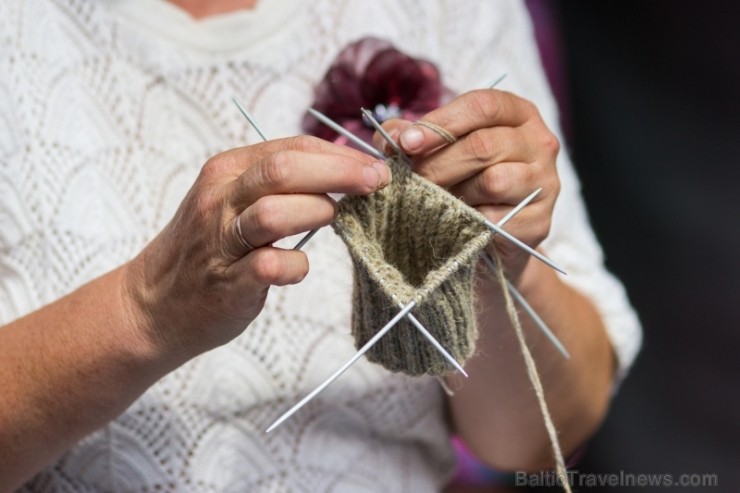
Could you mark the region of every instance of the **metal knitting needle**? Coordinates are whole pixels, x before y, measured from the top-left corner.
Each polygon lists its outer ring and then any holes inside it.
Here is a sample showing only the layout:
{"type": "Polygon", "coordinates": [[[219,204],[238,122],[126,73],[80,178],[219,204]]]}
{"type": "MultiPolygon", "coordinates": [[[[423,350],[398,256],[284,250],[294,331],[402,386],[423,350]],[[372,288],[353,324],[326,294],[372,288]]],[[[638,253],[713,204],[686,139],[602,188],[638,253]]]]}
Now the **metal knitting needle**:
{"type": "Polygon", "coordinates": [[[505,224],[517,214],[535,198],[542,191],[541,187],[537,189],[524,199],[500,220],[497,225],[501,227],[505,224]]]}
{"type": "MultiPolygon", "coordinates": [[[[565,356],[570,357],[560,341],[556,338],[552,332],[511,283],[507,279],[507,286],[513,297],[520,301],[520,303],[532,318],[535,323],[542,331],[565,356]]],[[[363,147],[374,152],[378,152],[376,149],[371,147],[358,137],[326,116],[315,110],[309,110],[312,114],[325,124],[354,142],[358,143],[362,143],[363,147]]],[[[498,225],[499,229],[519,212],[535,198],[543,189],[539,188],[523,200],[513,209],[499,221],[498,225]]],[[[368,120],[381,134],[391,145],[395,144],[382,127],[373,123],[378,123],[369,111],[363,108],[362,112],[368,120]]],[[[419,325],[416,325],[436,348],[439,343],[431,335],[427,336],[428,332],[419,325]]],[[[503,80],[507,76],[504,74],[490,86],[493,87],[503,80]]],[[[494,265],[491,259],[484,256],[487,264],[491,262],[489,266],[494,265]]],[[[403,154],[399,147],[396,145],[394,151],[403,154]]],[[[416,326],[415,320],[410,317],[411,320],[416,326]]],[[[466,373],[460,368],[458,368],[464,374],[466,373]]]]}
{"type": "Polygon", "coordinates": [[[254,129],[255,129],[262,139],[265,143],[268,139],[259,126],[256,121],[246,109],[242,106],[238,100],[234,97],[232,100],[243,115],[254,129]]]}
{"type": "Polygon", "coordinates": [[[384,160],[387,158],[383,153],[376,149],[354,134],[350,132],[340,125],[322,113],[310,107],[307,111],[313,116],[336,132],[342,135],[360,147],[369,154],[379,159],[384,160]]]}
{"type": "MultiPolygon", "coordinates": [[[[380,159],[386,160],[388,158],[379,151],[371,146],[351,132],[332,120],[327,116],[312,108],[309,108],[309,112],[323,123],[361,147],[370,154],[380,159]]],[[[449,354],[426,328],[410,313],[406,316],[409,320],[421,333],[438,351],[448,362],[467,378],[468,375],[460,364],[449,354]]],[[[398,306],[403,307],[402,303],[398,306]]]]}
{"type": "MultiPolygon", "coordinates": [[[[244,108],[236,98],[231,98],[237,107],[253,128],[255,129],[262,139],[265,143],[268,139],[259,126],[256,121],[249,112],[249,111],[244,108]]],[[[318,231],[318,229],[315,229],[308,232],[293,248],[293,250],[300,250],[318,231]]]]}
{"type": "MultiPolygon", "coordinates": [[[[484,219],[483,224],[491,231],[502,236],[526,252],[562,274],[567,274],[564,270],[547,258],[521,241],[488,220],[484,219]]],[[[362,112],[365,117],[387,142],[396,153],[408,160],[408,158],[396,143],[374,117],[371,112],[363,108],[362,112]]]]}
{"type": "MultiPolygon", "coordinates": [[[[407,318],[417,329],[437,350],[449,363],[455,367],[455,369],[467,378],[469,376],[465,370],[449,353],[437,340],[421,323],[412,313],[408,313],[407,318]]],[[[404,306],[402,302],[398,303],[399,308],[403,308],[404,306]]]]}
{"type": "MultiPolygon", "coordinates": [[[[508,279],[505,279],[507,288],[513,297],[518,301],[541,331],[551,342],[556,348],[567,360],[571,357],[568,351],[551,330],[521,294],[508,279]]],[[[502,226],[511,219],[527,205],[543,190],[539,188],[523,200],[513,209],[508,213],[498,222],[498,226],[502,226]]],[[[497,266],[491,257],[487,252],[483,252],[481,256],[488,267],[495,274],[497,271],[497,266]]]]}
{"type": "MultiPolygon", "coordinates": [[[[507,289],[525,310],[539,329],[550,341],[555,347],[566,359],[570,359],[570,355],[564,346],[554,334],[551,330],[521,294],[508,279],[505,278],[507,289]]],[[[539,188],[523,200],[497,223],[499,226],[503,226],[535,198],[543,189],[539,188]]],[[[496,265],[489,253],[484,251],[481,255],[485,263],[494,275],[497,271],[496,265]]]]}
{"type": "Polygon", "coordinates": [[[395,153],[402,156],[408,160],[408,157],[380,124],[374,117],[371,112],[364,108],[360,108],[363,115],[367,120],[374,128],[384,138],[394,152],[395,153]]]}
{"type": "Polygon", "coordinates": [[[309,394],[296,404],[279,418],[268,428],[265,433],[269,433],[289,418],[328,386],[348,369],[402,319],[407,315],[416,304],[414,300],[406,305],[381,329],[369,340],[363,346],[360,350],[332,375],[309,394]]]}
{"type": "MultiPolygon", "coordinates": [[[[505,279],[507,289],[516,300],[525,310],[540,330],[549,340],[554,346],[566,359],[570,359],[570,355],[566,348],[521,294],[508,279],[505,279]]],[[[488,267],[494,274],[497,272],[498,268],[489,253],[484,252],[481,256],[488,267]]]]}
{"type": "MultiPolygon", "coordinates": [[[[565,347],[557,340],[552,332],[526,301],[521,304],[535,323],[550,340],[555,339],[553,342],[559,349],[565,347]]],[[[543,189],[539,188],[523,200],[500,220],[498,225],[502,226],[512,218],[535,198],[543,189]]],[[[329,125],[334,129],[349,138],[355,140],[361,140],[349,131],[324,115],[325,121],[329,125]]],[[[513,285],[507,280],[509,290],[513,297],[518,300],[523,298],[513,285]]],[[[507,75],[503,74],[494,85],[501,81],[507,75]]],[[[491,265],[494,265],[490,256],[491,265]]]]}
{"type": "MultiPolygon", "coordinates": [[[[451,355],[418,320],[413,314],[408,313],[407,318],[453,367],[467,378],[468,375],[463,368],[451,355]]],[[[261,130],[256,121],[248,111],[234,98],[233,99],[236,105],[248,121],[265,141],[267,140],[266,136],[261,130]]],[[[293,250],[299,250],[317,233],[318,229],[315,229],[306,234],[295,246],[293,250]]],[[[327,121],[344,131],[342,127],[338,125],[327,117],[316,112],[324,118],[323,123],[327,121]]],[[[349,133],[352,138],[364,143],[364,142],[353,134],[349,133]]],[[[382,159],[385,159],[381,152],[382,159]]]]}
{"type": "Polygon", "coordinates": [[[504,73],[491,84],[489,85],[489,89],[493,89],[494,88],[502,81],[508,76],[506,75],[508,74],[504,73]]]}
{"type": "Polygon", "coordinates": [[[486,227],[494,233],[499,234],[523,250],[562,274],[567,275],[567,274],[562,268],[546,257],[530,247],[495,224],[486,219],[482,222],[486,227]]]}

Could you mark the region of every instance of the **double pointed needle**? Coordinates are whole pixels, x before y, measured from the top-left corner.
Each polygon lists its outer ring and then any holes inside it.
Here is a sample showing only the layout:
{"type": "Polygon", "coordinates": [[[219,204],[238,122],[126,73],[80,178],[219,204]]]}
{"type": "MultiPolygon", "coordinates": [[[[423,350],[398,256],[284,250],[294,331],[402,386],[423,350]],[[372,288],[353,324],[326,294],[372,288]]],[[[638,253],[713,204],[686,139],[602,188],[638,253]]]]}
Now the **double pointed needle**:
{"type": "MultiPolygon", "coordinates": [[[[495,224],[486,219],[482,222],[486,227],[494,233],[502,236],[526,252],[562,274],[566,274],[566,272],[556,264],[546,257],[530,247],[495,224]]],[[[402,156],[408,161],[408,158],[396,143],[374,117],[371,112],[363,108],[362,113],[367,120],[380,134],[386,141],[395,153],[402,156]]]]}
{"type": "MultiPolygon", "coordinates": [[[[399,306],[404,314],[416,328],[455,369],[467,377],[468,375],[460,364],[452,356],[414,315],[410,313],[411,308],[405,309],[409,306],[413,307],[416,303],[412,301],[412,305],[404,305],[399,302],[399,306]]],[[[313,397],[317,394],[324,388],[332,382],[372,347],[372,345],[381,338],[377,336],[370,340],[374,342],[368,346],[367,344],[354,356],[349,365],[336,374],[331,377],[316,391],[312,393],[313,397]]],[[[263,141],[267,141],[267,137],[251,114],[239,102],[235,97],[234,103],[242,114],[257,132],[263,141]]],[[[304,236],[293,248],[295,250],[300,250],[316,233],[319,229],[314,229],[304,236]]],[[[270,431],[290,416],[287,416],[266,430],[270,431]]],[[[397,321],[389,326],[386,332],[397,323],[397,321]]],[[[311,398],[305,399],[304,397],[303,403],[308,402],[311,398]]],[[[302,405],[296,407],[293,413],[299,409],[302,405]]]]}
{"type": "MultiPolygon", "coordinates": [[[[505,278],[507,289],[511,294],[524,309],[540,330],[554,346],[566,359],[570,359],[570,354],[562,343],[521,294],[509,280],[505,278]]],[[[500,228],[511,219],[535,198],[542,190],[542,188],[538,188],[504,216],[497,224],[500,228]]],[[[495,263],[488,252],[483,252],[481,256],[487,266],[494,274],[498,271],[495,263]]]]}
{"type": "Polygon", "coordinates": [[[361,148],[367,153],[383,161],[388,158],[381,152],[354,134],[348,131],[343,127],[322,113],[310,107],[307,111],[318,120],[336,132],[347,138],[361,148]]]}
{"type": "MultiPolygon", "coordinates": [[[[538,327],[564,357],[569,358],[569,353],[546,324],[511,282],[507,280],[507,288],[512,295],[520,304],[538,327]]],[[[379,152],[351,132],[321,113],[314,109],[310,109],[311,114],[335,131],[356,143],[374,155],[379,152]]],[[[538,188],[504,216],[496,225],[499,229],[519,212],[527,205],[540,193],[542,189],[538,188]]],[[[494,272],[496,271],[495,264],[488,254],[484,253],[482,256],[487,266],[494,272]]],[[[504,74],[495,82],[490,86],[493,87],[507,76],[504,74]]]]}
{"type": "MultiPolygon", "coordinates": [[[[268,140],[266,136],[256,121],[252,116],[240,103],[236,98],[231,98],[239,110],[242,114],[265,142],[268,140]]],[[[300,250],[318,231],[318,229],[315,229],[308,232],[293,248],[293,250],[300,250]]]]}
{"type": "MultiPolygon", "coordinates": [[[[407,318],[453,367],[467,378],[468,376],[464,369],[452,356],[421,323],[413,314],[408,313],[407,318]]],[[[266,136],[250,113],[239,102],[236,98],[232,99],[242,114],[258,133],[264,142],[268,140],[266,136]]],[[[293,250],[299,250],[318,232],[318,228],[310,231],[293,247],[293,250]]],[[[335,123],[314,110],[314,112],[324,118],[320,121],[328,121],[335,125],[335,123]]],[[[361,142],[366,145],[362,140],[351,134],[353,141],[361,142]]],[[[403,304],[399,303],[399,307],[403,308],[403,304]]],[[[385,158],[381,153],[380,155],[384,160],[385,158]]]]}
{"type": "Polygon", "coordinates": [[[363,346],[360,350],[332,375],[320,385],[296,404],[273,423],[266,431],[266,434],[270,432],[289,418],[328,386],[348,369],[403,318],[407,315],[416,304],[414,300],[406,305],[379,331],[369,340],[363,346]]]}

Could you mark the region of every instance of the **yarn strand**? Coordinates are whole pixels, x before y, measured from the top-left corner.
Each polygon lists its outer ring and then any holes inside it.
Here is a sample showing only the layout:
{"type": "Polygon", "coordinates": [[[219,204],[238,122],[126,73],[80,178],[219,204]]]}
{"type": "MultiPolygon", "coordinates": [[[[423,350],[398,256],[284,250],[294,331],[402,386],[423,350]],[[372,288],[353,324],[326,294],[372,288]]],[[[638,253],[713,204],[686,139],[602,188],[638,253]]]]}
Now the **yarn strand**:
{"type": "Polygon", "coordinates": [[[544,391],[535,362],[527,345],[519,317],[513,300],[507,288],[502,263],[496,247],[492,244],[492,252],[497,265],[496,276],[504,297],[506,310],[516,334],[522,355],[524,359],[529,379],[534,389],[547,432],[550,440],[556,467],[556,472],[562,483],[564,490],[568,493],[572,493],[568,479],[565,462],[553,421],[544,396],[544,391]]]}

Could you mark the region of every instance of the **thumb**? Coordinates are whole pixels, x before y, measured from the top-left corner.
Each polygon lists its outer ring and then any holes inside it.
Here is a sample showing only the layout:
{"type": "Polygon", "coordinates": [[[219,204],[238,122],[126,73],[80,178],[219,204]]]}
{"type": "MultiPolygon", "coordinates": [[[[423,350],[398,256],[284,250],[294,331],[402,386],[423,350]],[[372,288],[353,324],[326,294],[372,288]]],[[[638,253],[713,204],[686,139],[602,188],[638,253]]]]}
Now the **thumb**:
{"type": "MultiPolygon", "coordinates": [[[[398,143],[398,137],[403,130],[412,124],[411,120],[397,119],[391,119],[383,122],[382,126],[390,136],[394,142],[398,143]]],[[[375,132],[373,136],[373,146],[382,152],[387,155],[391,155],[392,151],[388,143],[379,132],[375,132]]]]}

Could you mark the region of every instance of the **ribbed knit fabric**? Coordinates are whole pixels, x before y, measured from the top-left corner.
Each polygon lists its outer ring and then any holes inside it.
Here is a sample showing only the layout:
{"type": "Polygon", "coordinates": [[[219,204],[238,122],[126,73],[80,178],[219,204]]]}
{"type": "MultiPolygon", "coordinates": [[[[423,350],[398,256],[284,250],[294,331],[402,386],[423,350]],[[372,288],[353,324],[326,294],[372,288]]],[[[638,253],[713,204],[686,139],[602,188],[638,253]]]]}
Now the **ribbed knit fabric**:
{"type": "MultiPolygon", "coordinates": [[[[333,226],[348,246],[355,267],[352,328],[357,346],[362,346],[399,311],[399,303],[418,302],[413,313],[458,362],[464,362],[472,355],[478,334],[473,306],[473,272],[478,255],[492,235],[483,225],[484,216],[443,189],[414,173],[401,158],[392,158],[387,161],[393,172],[393,181],[387,188],[369,196],[347,196],[339,202],[339,214],[333,226]]],[[[393,371],[400,371],[413,375],[428,374],[441,375],[453,369],[405,317],[367,353],[369,359],[393,371]]]]}

